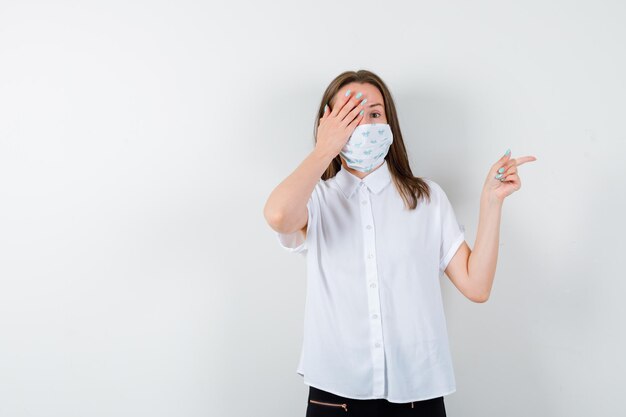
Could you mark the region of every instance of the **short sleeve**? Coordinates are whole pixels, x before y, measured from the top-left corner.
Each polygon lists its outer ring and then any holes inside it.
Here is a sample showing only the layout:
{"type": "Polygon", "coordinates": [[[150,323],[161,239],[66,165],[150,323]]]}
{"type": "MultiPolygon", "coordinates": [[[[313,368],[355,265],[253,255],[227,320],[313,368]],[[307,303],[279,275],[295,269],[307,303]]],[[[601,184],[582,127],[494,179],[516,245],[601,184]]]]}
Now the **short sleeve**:
{"type": "Polygon", "coordinates": [[[440,194],[439,202],[441,225],[440,268],[439,273],[441,279],[450,261],[454,256],[459,248],[465,240],[464,226],[458,223],[456,217],[454,210],[445,192],[439,186],[440,194]]]}
{"type": "Polygon", "coordinates": [[[317,216],[317,185],[307,203],[308,214],[307,227],[307,237],[305,238],[301,230],[296,231],[288,234],[284,233],[276,232],[279,243],[281,247],[290,252],[295,253],[306,254],[308,248],[307,243],[310,239],[311,231],[316,220],[317,216]]]}

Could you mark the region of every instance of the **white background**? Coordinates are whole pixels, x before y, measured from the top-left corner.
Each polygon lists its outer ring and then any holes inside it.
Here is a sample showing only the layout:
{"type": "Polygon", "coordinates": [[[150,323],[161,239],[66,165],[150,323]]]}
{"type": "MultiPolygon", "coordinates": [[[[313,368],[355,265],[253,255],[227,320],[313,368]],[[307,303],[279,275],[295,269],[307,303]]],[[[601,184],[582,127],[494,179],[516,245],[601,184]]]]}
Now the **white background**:
{"type": "Polygon", "coordinates": [[[561,416],[614,415],[626,412],[620,398],[626,385],[624,241],[625,220],[626,7],[622,1],[479,1],[467,2],[265,2],[0,1],[0,416],[35,416],[304,416],[308,391],[296,369],[301,344],[306,280],[304,258],[283,251],[261,213],[268,195],[313,150],[313,122],[324,88],[342,70],[370,69],[382,77],[392,91],[414,174],[435,179],[447,192],[472,248],[476,234],[480,192],[489,167],[510,147],[513,156],[534,155],[538,160],[521,166],[522,189],[506,199],[503,209],[498,267],[491,298],[485,305],[466,300],[445,276],[442,282],[458,391],[444,398],[449,416],[561,416]]]}

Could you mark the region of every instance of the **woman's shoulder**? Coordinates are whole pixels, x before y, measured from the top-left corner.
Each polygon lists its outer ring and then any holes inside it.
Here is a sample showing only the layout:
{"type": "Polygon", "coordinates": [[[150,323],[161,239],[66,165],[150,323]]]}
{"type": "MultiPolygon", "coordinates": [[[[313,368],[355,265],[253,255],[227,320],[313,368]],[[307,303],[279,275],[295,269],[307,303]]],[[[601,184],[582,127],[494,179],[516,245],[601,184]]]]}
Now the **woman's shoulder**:
{"type": "Polygon", "coordinates": [[[432,191],[438,194],[442,192],[443,192],[443,188],[437,182],[432,179],[428,177],[418,177],[422,180],[427,184],[432,191]]]}
{"type": "Polygon", "coordinates": [[[420,176],[419,178],[424,181],[430,185],[439,186],[439,184],[431,178],[426,176],[420,176]]]}
{"type": "Polygon", "coordinates": [[[436,181],[431,178],[427,177],[420,177],[428,186],[431,192],[430,193],[432,202],[437,205],[441,204],[441,202],[447,199],[447,194],[443,187],[436,181]]]}
{"type": "Polygon", "coordinates": [[[315,189],[321,192],[327,192],[332,190],[336,190],[338,187],[336,184],[336,176],[334,176],[327,179],[320,178],[316,184],[315,189]]]}
{"type": "Polygon", "coordinates": [[[312,198],[316,198],[319,200],[327,200],[329,195],[335,192],[335,188],[338,188],[334,184],[334,177],[326,180],[320,178],[315,185],[312,194],[312,198]]]}

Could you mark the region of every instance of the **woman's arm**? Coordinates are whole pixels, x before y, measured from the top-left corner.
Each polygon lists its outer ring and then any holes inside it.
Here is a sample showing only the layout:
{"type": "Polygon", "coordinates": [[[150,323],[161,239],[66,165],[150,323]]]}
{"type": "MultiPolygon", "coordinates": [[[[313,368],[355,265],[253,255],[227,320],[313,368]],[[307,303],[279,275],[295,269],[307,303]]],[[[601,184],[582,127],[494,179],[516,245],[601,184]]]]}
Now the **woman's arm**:
{"type": "Polygon", "coordinates": [[[502,209],[502,201],[485,194],[481,196],[479,219],[477,234],[474,247],[468,258],[468,274],[471,285],[472,292],[479,302],[484,302],[489,298],[495,274],[498,254],[501,213],[502,209]]]}
{"type": "Polygon", "coordinates": [[[338,155],[359,123],[364,119],[363,105],[365,101],[357,95],[352,97],[349,93],[335,99],[333,109],[326,104],[322,116],[319,120],[315,148],[299,166],[295,171],[276,187],[270,195],[264,207],[264,216],[269,225],[277,232],[288,234],[301,230],[306,231],[308,219],[307,204],[317,183],[334,158],[338,155]]]}
{"type": "Polygon", "coordinates": [[[465,241],[452,259],[445,271],[455,286],[469,299],[476,302],[485,302],[489,298],[495,275],[499,244],[500,221],[503,202],[506,197],[521,188],[521,181],[517,173],[517,167],[526,162],[537,160],[533,155],[510,160],[510,150],[491,167],[480,198],[480,208],[479,221],[475,245],[472,251],[465,241]]]}
{"type": "Polygon", "coordinates": [[[278,233],[292,233],[306,227],[308,218],[307,203],[318,181],[335,156],[324,152],[316,147],[291,174],[272,191],[264,207],[264,216],[269,225],[278,233]]]}

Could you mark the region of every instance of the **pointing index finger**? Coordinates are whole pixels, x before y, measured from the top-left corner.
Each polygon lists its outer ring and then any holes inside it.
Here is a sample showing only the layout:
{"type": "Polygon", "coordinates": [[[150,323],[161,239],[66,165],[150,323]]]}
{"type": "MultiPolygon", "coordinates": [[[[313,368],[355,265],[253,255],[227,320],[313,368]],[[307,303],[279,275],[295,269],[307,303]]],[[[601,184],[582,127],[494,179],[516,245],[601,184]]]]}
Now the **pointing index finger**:
{"type": "Polygon", "coordinates": [[[523,156],[525,157],[521,157],[515,158],[515,165],[518,166],[519,166],[527,162],[535,161],[536,159],[536,157],[532,156],[523,156]]]}

